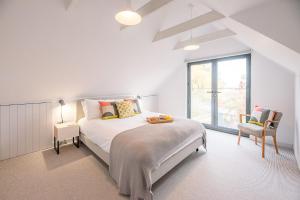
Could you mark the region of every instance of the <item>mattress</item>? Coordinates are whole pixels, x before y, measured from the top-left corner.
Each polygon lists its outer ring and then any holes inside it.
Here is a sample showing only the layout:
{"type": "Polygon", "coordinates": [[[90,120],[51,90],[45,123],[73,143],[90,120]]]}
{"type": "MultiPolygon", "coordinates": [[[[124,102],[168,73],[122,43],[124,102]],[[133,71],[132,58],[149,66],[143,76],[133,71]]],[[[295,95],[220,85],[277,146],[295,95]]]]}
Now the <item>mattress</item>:
{"type": "Polygon", "coordinates": [[[119,119],[120,118],[107,120],[97,119],[93,119],[89,120],[85,118],[79,119],[78,123],[80,127],[80,132],[84,134],[87,137],[94,143],[104,150],[105,152],[109,153],[111,144],[112,141],[115,136],[124,131],[138,127],[147,124],[146,119],[147,117],[160,115],[158,114],[160,113],[148,112],[150,111],[145,111],[145,112],[129,118],[119,119]]]}

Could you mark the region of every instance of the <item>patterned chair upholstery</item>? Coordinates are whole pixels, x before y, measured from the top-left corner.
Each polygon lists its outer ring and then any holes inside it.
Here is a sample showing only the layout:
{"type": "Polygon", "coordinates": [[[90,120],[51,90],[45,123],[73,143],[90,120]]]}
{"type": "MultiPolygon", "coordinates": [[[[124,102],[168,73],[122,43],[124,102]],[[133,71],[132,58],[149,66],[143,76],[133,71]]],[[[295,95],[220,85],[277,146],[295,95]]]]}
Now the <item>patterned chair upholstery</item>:
{"type": "Polygon", "coordinates": [[[273,120],[267,120],[264,124],[264,126],[260,126],[258,125],[245,122],[243,124],[242,120],[243,116],[251,116],[248,114],[240,114],[240,122],[238,125],[239,132],[238,139],[238,144],[240,144],[240,138],[241,134],[251,135],[255,136],[255,142],[257,145],[257,138],[261,138],[262,140],[262,158],[264,158],[265,148],[265,137],[268,136],[272,136],[276,152],[278,155],[278,148],[276,138],[276,134],[279,123],[283,115],[281,112],[277,112],[273,120]]]}

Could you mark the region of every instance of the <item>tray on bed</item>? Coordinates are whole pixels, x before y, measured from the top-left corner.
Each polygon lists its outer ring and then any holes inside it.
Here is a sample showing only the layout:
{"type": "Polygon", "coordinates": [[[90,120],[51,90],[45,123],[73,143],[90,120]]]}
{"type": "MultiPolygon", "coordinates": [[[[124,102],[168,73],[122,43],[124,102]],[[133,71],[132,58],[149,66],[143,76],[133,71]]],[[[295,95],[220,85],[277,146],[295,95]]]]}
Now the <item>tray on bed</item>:
{"type": "Polygon", "coordinates": [[[147,118],[147,122],[153,124],[165,123],[169,123],[173,122],[173,119],[167,119],[153,118],[147,118]]]}

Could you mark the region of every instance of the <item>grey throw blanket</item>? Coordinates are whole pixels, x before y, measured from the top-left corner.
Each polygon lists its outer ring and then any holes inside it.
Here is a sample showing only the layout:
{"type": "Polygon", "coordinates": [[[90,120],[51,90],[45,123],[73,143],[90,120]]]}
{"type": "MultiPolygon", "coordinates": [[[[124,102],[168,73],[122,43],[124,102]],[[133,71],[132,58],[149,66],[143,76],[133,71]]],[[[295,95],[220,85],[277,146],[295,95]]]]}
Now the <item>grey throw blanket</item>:
{"type": "Polygon", "coordinates": [[[110,163],[109,170],[112,177],[117,183],[121,194],[130,195],[130,199],[135,200],[141,199],[150,200],[152,199],[152,195],[151,188],[152,184],[151,177],[151,172],[156,169],[157,169],[167,156],[171,155],[179,148],[182,143],[192,142],[202,136],[204,143],[204,148],[206,144],[205,137],[206,136],[205,129],[202,124],[191,120],[181,119],[175,119],[173,123],[157,124],[149,124],[122,132],[113,139],[110,150],[110,163]]]}

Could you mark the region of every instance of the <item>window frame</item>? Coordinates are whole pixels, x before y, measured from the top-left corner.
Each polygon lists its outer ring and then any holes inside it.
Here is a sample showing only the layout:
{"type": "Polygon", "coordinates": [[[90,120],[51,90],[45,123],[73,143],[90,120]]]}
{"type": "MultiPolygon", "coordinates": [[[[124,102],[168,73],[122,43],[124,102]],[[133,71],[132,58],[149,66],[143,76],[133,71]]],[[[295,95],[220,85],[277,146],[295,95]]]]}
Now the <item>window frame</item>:
{"type": "MultiPolygon", "coordinates": [[[[251,53],[246,53],[248,54],[242,54],[217,58],[211,59],[207,59],[199,61],[191,62],[187,63],[187,118],[191,119],[191,67],[194,65],[209,63],[212,63],[212,85],[213,89],[218,87],[217,86],[217,62],[242,58],[246,58],[246,76],[247,74],[246,81],[246,113],[250,114],[251,110],[251,53]]],[[[218,110],[217,112],[218,106],[218,97],[216,97],[214,103],[212,99],[211,107],[212,105],[212,125],[204,124],[206,128],[210,129],[224,132],[232,134],[237,134],[239,130],[223,127],[219,127],[217,126],[218,110]]]]}

